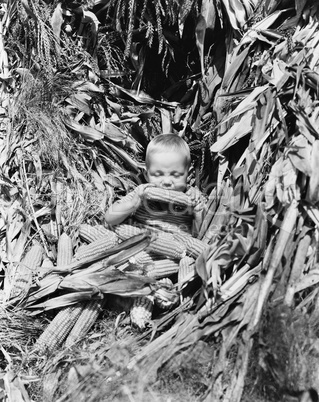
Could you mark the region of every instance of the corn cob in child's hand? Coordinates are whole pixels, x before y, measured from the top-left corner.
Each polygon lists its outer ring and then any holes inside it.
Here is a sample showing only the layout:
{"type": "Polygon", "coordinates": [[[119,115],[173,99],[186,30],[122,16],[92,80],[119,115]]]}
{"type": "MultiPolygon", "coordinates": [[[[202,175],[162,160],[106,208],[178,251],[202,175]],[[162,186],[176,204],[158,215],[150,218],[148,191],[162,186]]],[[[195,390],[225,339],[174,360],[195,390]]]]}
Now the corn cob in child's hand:
{"type": "Polygon", "coordinates": [[[194,202],[191,197],[190,197],[185,193],[179,191],[173,190],[157,187],[148,187],[144,189],[143,196],[147,199],[155,201],[170,203],[186,207],[190,207],[190,208],[194,206],[194,202]]]}

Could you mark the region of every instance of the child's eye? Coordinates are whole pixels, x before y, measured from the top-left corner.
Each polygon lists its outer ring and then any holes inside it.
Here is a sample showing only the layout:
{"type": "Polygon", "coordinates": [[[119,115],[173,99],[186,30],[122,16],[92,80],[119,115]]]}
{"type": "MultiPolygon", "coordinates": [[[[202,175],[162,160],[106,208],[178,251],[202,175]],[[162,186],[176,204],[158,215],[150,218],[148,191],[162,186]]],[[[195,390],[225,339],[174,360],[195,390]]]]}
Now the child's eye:
{"type": "Polygon", "coordinates": [[[177,178],[181,176],[181,174],[179,173],[174,173],[174,177],[177,178]]]}
{"type": "Polygon", "coordinates": [[[156,177],[160,177],[161,175],[161,173],[159,172],[155,172],[154,175],[156,177]]]}

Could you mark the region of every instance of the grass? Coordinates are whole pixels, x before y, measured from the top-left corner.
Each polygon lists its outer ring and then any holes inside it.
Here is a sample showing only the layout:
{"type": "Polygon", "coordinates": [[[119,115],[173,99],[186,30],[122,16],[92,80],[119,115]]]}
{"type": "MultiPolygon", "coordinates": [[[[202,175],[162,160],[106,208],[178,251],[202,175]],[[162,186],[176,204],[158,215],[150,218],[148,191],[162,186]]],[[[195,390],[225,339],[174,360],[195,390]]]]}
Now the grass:
{"type": "MultiPolygon", "coordinates": [[[[36,338],[41,333],[40,320],[20,315],[14,315],[15,328],[21,328],[22,321],[32,328],[32,339],[27,337],[12,327],[11,334],[16,340],[14,346],[5,345],[12,361],[12,370],[25,380],[27,393],[33,401],[82,402],[116,401],[141,402],[145,401],[164,402],[170,401],[183,402],[199,401],[208,386],[210,369],[206,361],[200,362],[195,354],[185,361],[184,366],[179,364],[175,365],[171,364],[161,369],[156,379],[146,379],[141,376],[142,371],[137,367],[131,370],[126,369],[127,364],[141,344],[136,343],[139,333],[133,331],[130,326],[122,326],[115,335],[114,327],[118,312],[105,310],[102,315],[86,338],[73,347],[68,349],[61,347],[49,356],[37,356],[32,351],[32,344],[36,338]]],[[[6,363],[4,358],[1,365],[5,369],[6,363]]],[[[42,320],[42,328],[45,326],[42,320]]]]}
{"type": "MultiPolygon", "coordinates": [[[[130,371],[127,366],[132,358],[149,340],[140,338],[141,333],[136,331],[125,321],[115,330],[119,309],[114,306],[108,310],[103,310],[98,320],[87,336],[71,348],[61,347],[50,355],[39,356],[32,352],[32,346],[45,327],[47,319],[43,317],[34,318],[27,315],[22,311],[7,312],[1,311],[2,325],[0,330],[1,352],[0,366],[4,372],[8,370],[21,379],[31,400],[35,402],[103,402],[107,401],[122,402],[192,402],[209,401],[214,367],[219,351],[219,340],[214,337],[200,341],[195,345],[182,351],[158,370],[157,376],[145,377],[145,367],[134,366],[130,371]]],[[[313,355],[304,344],[312,337],[303,338],[314,318],[286,313],[275,309],[268,311],[259,335],[255,340],[251,355],[242,401],[271,402],[283,400],[286,394],[284,388],[279,380],[292,378],[305,389],[309,384],[300,382],[307,377],[296,376],[305,372],[311,363],[311,370],[315,370],[313,355]],[[273,355],[286,364],[273,365],[277,370],[270,371],[272,365],[269,357],[273,355]],[[279,378],[273,377],[276,372],[279,378]],[[304,351],[304,357],[299,353],[304,351]],[[297,355],[298,361],[293,360],[297,355]]],[[[226,380],[232,376],[232,362],[236,361],[236,344],[229,352],[233,355],[228,357],[228,363],[223,374],[226,380]]]]}

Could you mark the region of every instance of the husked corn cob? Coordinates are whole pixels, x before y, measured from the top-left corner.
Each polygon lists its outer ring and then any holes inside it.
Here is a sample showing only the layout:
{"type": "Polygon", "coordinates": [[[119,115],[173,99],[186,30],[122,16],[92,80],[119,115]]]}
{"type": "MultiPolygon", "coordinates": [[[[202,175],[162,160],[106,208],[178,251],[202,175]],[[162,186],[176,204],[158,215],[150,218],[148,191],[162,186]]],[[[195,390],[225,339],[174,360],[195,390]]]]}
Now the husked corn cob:
{"type": "Polygon", "coordinates": [[[39,243],[35,243],[26,254],[20,263],[16,266],[12,282],[9,298],[24,297],[28,292],[32,284],[32,280],[37,268],[40,267],[44,256],[44,252],[43,248],[39,243]]]}
{"type": "Polygon", "coordinates": [[[119,224],[121,225],[117,225],[114,229],[114,231],[121,240],[126,240],[138,234],[142,233],[146,231],[146,229],[135,226],[128,224],[119,224]]]}
{"type": "Polygon", "coordinates": [[[46,257],[45,257],[42,262],[39,272],[40,272],[40,277],[44,277],[46,272],[51,272],[52,268],[54,267],[54,263],[53,262],[50,258],[46,257]]]}
{"type": "Polygon", "coordinates": [[[88,243],[90,243],[101,238],[102,237],[106,237],[108,234],[111,239],[113,235],[116,238],[116,234],[102,225],[96,225],[92,226],[88,224],[81,224],[79,228],[79,235],[82,239],[88,243]]]}
{"type": "Polygon", "coordinates": [[[134,299],[132,306],[130,310],[130,317],[132,326],[136,327],[141,330],[145,329],[147,324],[151,321],[152,315],[153,310],[154,300],[152,296],[142,296],[134,299]]]}
{"type": "Polygon", "coordinates": [[[187,255],[197,258],[204,249],[207,248],[207,244],[200,240],[190,235],[190,234],[180,232],[178,233],[174,233],[173,235],[175,239],[185,244],[187,251],[187,255]]]}
{"type": "Polygon", "coordinates": [[[150,253],[146,251],[142,251],[138,253],[137,253],[133,256],[127,261],[123,264],[117,267],[119,269],[126,272],[132,272],[133,269],[135,274],[145,275],[145,267],[147,272],[147,267],[153,264],[153,262],[164,258],[158,255],[150,255],[150,253]]]}
{"type": "Polygon", "coordinates": [[[105,250],[107,250],[112,248],[116,245],[118,244],[117,237],[118,236],[109,236],[108,234],[86,245],[81,246],[77,251],[74,256],[73,260],[80,260],[84,259],[93,255],[99,256],[97,255],[104,255],[105,250]]]}
{"type": "Polygon", "coordinates": [[[81,312],[75,324],[71,330],[65,342],[65,346],[67,347],[71,346],[86,335],[96,321],[99,315],[104,304],[104,299],[93,300],[86,302],[81,303],[81,312]]]}
{"type": "Polygon", "coordinates": [[[70,331],[76,322],[82,311],[82,304],[77,304],[79,305],[73,306],[65,307],[61,309],[39,337],[35,344],[35,350],[40,354],[48,353],[52,353],[54,350],[56,348],[62,344],[68,335],[70,331]]]}
{"type": "Polygon", "coordinates": [[[186,248],[184,244],[174,239],[173,235],[169,233],[163,232],[159,232],[157,235],[147,248],[146,250],[152,253],[160,255],[166,257],[174,259],[179,259],[186,255],[186,248]]]}
{"type": "Polygon", "coordinates": [[[179,304],[180,296],[178,292],[177,292],[172,288],[168,287],[164,284],[163,283],[163,287],[156,290],[154,294],[154,303],[159,307],[164,310],[168,310],[173,308],[177,306],[179,304]]]}
{"type": "Polygon", "coordinates": [[[182,230],[186,232],[191,233],[192,228],[193,216],[192,214],[180,214],[176,212],[168,210],[164,211],[153,211],[148,208],[141,206],[136,212],[134,216],[139,223],[144,226],[154,226],[159,228],[168,232],[173,232],[177,231],[182,230]],[[175,225],[175,230],[172,229],[175,225]]]}
{"type": "Polygon", "coordinates": [[[167,298],[164,292],[160,293],[163,289],[167,290],[172,291],[174,287],[174,285],[171,279],[166,277],[157,281],[161,286],[160,290],[159,292],[155,292],[154,299],[154,304],[155,304],[160,308],[164,310],[165,310],[169,309],[178,304],[178,297],[171,298],[171,297],[167,298]]]}
{"type": "Polygon", "coordinates": [[[129,259],[129,262],[132,264],[139,266],[146,266],[144,265],[149,264],[153,263],[153,259],[149,253],[145,251],[141,251],[129,259]]]}
{"type": "Polygon", "coordinates": [[[66,234],[67,233],[62,233],[58,240],[57,259],[57,265],[64,265],[68,264],[72,261],[73,253],[73,248],[72,241],[71,237],[66,234]]]}
{"type": "Polygon", "coordinates": [[[49,269],[53,267],[54,266],[53,262],[50,258],[46,257],[45,257],[42,262],[41,267],[41,269],[49,269]]]}
{"type": "Polygon", "coordinates": [[[182,192],[158,187],[146,187],[143,194],[147,199],[157,201],[176,204],[190,208],[194,206],[192,201],[189,196],[182,192]]]}
{"type": "Polygon", "coordinates": [[[174,285],[171,279],[167,277],[166,277],[159,279],[157,282],[161,284],[167,288],[167,289],[171,289],[175,286],[174,285]]]}
{"type": "Polygon", "coordinates": [[[181,259],[179,263],[178,278],[178,282],[179,286],[181,286],[185,283],[192,279],[196,276],[195,261],[195,259],[191,257],[187,256],[186,256],[181,259]]]}
{"type": "Polygon", "coordinates": [[[171,259],[166,258],[159,260],[155,260],[150,264],[146,266],[146,275],[152,277],[156,279],[159,279],[164,278],[173,274],[177,273],[179,269],[179,263],[171,259]]]}

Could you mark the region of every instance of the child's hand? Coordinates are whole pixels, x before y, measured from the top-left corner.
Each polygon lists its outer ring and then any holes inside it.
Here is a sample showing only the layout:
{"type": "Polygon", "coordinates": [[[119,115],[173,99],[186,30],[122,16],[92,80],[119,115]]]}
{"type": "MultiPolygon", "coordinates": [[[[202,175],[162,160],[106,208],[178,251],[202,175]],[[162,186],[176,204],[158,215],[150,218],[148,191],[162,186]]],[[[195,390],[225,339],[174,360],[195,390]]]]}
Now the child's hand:
{"type": "Polygon", "coordinates": [[[154,187],[154,184],[146,183],[147,184],[142,184],[136,187],[136,205],[139,206],[142,201],[142,200],[144,196],[144,190],[149,187],[154,187]]]}
{"type": "Polygon", "coordinates": [[[142,184],[138,186],[137,185],[136,191],[139,196],[139,197],[143,198],[144,192],[145,189],[151,187],[155,187],[155,185],[150,183],[145,183],[147,184],[142,184]]]}

